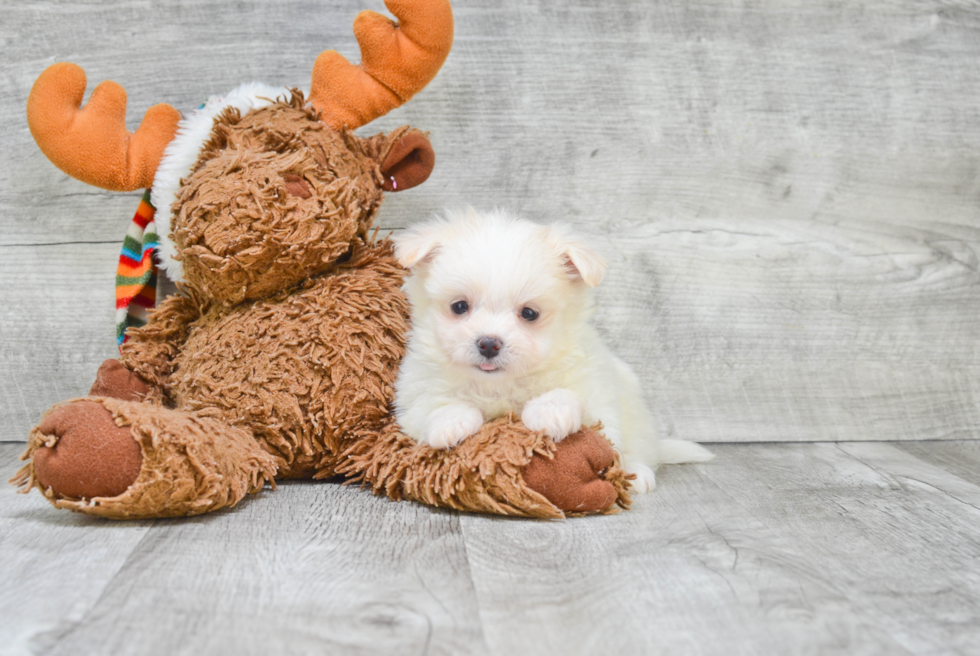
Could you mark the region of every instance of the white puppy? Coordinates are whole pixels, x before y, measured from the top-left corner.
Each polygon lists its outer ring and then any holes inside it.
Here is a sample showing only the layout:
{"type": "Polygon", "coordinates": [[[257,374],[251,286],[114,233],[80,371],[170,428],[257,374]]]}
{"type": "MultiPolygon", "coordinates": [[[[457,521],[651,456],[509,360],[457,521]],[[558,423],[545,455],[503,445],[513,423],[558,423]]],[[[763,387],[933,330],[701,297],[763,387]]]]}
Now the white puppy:
{"type": "Polygon", "coordinates": [[[479,213],[471,209],[415,226],[396,240],[397,259],[412,272],[404,287],[412,307],[412,328],[396,384],[396,416],[405,434],[437,448],[449,448],[478,431],[484,422],[515,411],[529,429],[543,431],[555,441],[601,420],[605,436],[621,451],[626,470],[638,474],[633,489],[645,493],[655,486],[654,468],[659,464],[710,460],[712,454],[697,444],[676,440],[658,440],[654,422],[644,403],[639,380],[629,367],[607,349],[588,320],[592,310],[592,288],[600,283],[607,265],[588,243],[575,236],[563,225],[539,225],[501,212],[479,213]]]}

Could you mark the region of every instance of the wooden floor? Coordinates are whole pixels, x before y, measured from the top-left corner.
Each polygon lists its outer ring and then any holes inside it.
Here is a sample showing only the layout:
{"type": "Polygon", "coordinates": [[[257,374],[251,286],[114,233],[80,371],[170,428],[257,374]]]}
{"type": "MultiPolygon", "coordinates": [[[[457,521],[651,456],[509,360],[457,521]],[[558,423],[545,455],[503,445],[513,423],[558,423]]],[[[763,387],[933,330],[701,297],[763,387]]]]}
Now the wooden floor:
{"type": "MultiPolygon", "coordinates": [[[[975,654],[980,652],[980,442],[842,443],[715,445],[719,458],[707,465],[664,468],[657,491],[620,515],[545,522],[465,515],[377,498],[363,490],[331,483],[291,483],[253,498],[229,512],[187,520],[114,523],[54,510],[37,494],[17,495],[11,486],[0,487],[0,654],[532,654],[975,654]]],[[[12,472],[21,444],[0,444],[4,473],[12,472]]]]}

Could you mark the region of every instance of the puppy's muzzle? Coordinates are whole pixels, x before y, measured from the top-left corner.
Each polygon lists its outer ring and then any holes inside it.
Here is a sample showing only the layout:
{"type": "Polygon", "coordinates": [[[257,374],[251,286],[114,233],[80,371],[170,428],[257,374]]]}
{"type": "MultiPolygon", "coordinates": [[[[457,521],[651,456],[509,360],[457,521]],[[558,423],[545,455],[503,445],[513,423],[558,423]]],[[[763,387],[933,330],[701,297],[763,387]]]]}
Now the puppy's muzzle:
{"type": "Polygon", "coordinates": [[[479,351],[482,356],[488,359],[492,359],[498,355],[503,345],[502,341],[498,338],[493,336],[482,336],[477,341],[477,346],[479,351]]]}

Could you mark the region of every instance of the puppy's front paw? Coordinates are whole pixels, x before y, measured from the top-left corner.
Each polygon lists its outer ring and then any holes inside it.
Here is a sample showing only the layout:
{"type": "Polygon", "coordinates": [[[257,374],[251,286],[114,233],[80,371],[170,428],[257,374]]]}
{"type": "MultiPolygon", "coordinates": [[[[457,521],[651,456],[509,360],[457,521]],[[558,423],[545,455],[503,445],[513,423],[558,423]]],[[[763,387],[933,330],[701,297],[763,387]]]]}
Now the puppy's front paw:
{"type": "Polygon", "coordinates": [[[623,469],[629,474],[635,474],[636,478],[631,481],[631,491],[635,493],[642,494],[652,492],[656,486],[656,481],[655,472],[648,466],[639,462],[634,461],[624,463],[623,469]]]}
{"type": "Polygon", "coordinates": [[[578,395],[569,390],[560,388],[550,391],[529,401],[522,411],[521,418],[526,427],[531,430],[544,432],[553,440],[558,442],[568,435],[582,429],[582,402],[578,395]]]}
{"type": "Polygon", "coordinates": [[[432,447],[444,449],[454,446],[480,429],[484,422],[483,414],[475,407],[464,404],[454,404],[439,408],[429,415],[427,426],[423,440],[432,447]]]}

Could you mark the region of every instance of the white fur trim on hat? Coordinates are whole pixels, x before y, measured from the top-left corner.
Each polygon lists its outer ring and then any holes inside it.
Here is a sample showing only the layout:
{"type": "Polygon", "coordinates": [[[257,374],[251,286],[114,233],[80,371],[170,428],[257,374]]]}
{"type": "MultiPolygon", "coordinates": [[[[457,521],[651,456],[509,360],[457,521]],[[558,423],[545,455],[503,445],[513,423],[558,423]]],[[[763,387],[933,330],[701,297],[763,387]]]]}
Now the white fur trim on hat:
{"type": "Polygon", "coordinates": [[[160,241],[160,266],[169,278],[175,282],[183,281],[181,262],[175,261],[176,247],[172,240],[172,206],[176,200],[182,179],[188,176],[212,130],[215,117],[227,107],[235,107],[243,114],[252,109],[267,106],[278,100],[287,101],[291,92],[286,87],[276,87],[260,83],[245,83],[223,96],[213,96],[202,106],[179,122],[176,136],[165,149],[164,155],[156,171],[151,192],[151,203],[155,207],[160,241]]]}

